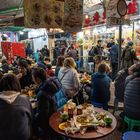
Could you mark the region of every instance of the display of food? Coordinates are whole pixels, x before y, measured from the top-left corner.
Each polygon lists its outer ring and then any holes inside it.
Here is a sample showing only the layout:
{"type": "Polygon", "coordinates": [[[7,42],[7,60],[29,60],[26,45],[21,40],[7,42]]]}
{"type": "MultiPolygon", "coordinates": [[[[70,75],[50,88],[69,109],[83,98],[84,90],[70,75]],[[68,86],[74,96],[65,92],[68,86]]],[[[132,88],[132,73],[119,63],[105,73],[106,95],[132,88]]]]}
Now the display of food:
{"type": "MultiPolygon", "coordinates": [[[[81,132],[79,133],[83,134],[87,132],[89,127],[95,129],[99,126],[101,127],[105,127],[111,125],[113,121],[112,118],[110,118],[106,112],[102,112],[100,113],[96,112],[93,105],[92,104],[84,103],[84,104],[77,106],[75,106],[73,113],[73,117],[70,117],[68,112],[65,109],[65,112],[60,115],[61,120],[65,121],[65,122],[60,124],[59,127],[60,130],[65,131],[66,134],[75,134],[77,132],[81,132]],[[80,114],[79,116],[78,109],[80,109],[80,114]]],[[[73,102],[71,100],[67,103],[72,105],[73,102]]]]}
{"type": "Polygon", "coordinates": [[[86,84],[91,83],[91,76],[87,74],[83,74],[81,78],[81,83],[83,84],[85,84],[88,83],[86,84]]]}
{"type": "Polygon", "coordinates": [[[35,96],[36,85],[32,85],[29,87],[24,88],[26,89],[22,89],[21,94],[25,95],[30,98],[34,98],[36,95],[35,96]]]}

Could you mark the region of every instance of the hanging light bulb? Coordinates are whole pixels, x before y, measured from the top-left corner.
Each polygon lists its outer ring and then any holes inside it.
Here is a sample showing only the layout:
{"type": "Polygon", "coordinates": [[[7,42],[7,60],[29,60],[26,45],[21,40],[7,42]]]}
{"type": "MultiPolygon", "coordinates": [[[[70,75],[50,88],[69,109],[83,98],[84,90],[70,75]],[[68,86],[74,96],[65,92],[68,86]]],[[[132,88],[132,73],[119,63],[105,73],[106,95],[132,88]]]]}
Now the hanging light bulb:
{"type": "Polygon", "coordinates": [[[90,16],[86,14],[85,17],[85,19],[88,19],[89,17],[90,16]]]}

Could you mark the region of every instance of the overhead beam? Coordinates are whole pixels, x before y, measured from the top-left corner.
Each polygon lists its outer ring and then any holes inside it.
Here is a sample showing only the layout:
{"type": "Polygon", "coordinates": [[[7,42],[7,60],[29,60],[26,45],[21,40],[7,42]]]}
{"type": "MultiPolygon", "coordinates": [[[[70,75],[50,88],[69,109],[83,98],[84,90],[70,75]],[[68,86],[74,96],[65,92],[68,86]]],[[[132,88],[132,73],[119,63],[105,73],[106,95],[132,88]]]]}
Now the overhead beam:
{"type": "Polygon", "coordinates": [[[22,8],[15,7],[17,8],[11,8],[4,10],[0,11],[0,14],[4,14],[12,12],[20,11],[24,9],[21,7],[22,8]]]}

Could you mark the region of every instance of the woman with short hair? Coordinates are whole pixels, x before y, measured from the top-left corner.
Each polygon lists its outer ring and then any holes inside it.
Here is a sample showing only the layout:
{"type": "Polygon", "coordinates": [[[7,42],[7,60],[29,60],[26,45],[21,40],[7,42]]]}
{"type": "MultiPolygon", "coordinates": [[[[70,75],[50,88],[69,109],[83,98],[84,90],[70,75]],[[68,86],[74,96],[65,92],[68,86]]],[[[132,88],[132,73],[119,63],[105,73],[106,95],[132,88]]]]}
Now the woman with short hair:
{"type": "Polygon", "coordinates": [[[0,81],[0,139],[5,140],[27,140],[29,139],[31,134],[30,132],[31,128],[32,112],[31,105],[28,99],[24,96],[20,95],[21,89],[20,84],[18,80],[15,75],[11,74],[5,74],[0,81]]]}

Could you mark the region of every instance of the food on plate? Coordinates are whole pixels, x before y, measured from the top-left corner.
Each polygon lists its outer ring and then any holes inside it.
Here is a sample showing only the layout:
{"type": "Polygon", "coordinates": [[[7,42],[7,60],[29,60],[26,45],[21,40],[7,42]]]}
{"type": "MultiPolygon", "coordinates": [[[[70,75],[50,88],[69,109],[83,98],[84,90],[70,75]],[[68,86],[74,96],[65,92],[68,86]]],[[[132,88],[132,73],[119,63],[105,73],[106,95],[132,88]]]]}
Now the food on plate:
{"type": "Polygon", "coordinates": [[[82,107],[82,109],[87,109],[88,107],[92,107],[93,109],[93,105],[88,103],[85,103],[81,105],[82,107]]]}
{"type": "Polygon", "coordinates": [[[61,114],[60,117],[62,120],[63,121],[68,121],[64,123],[62,123],[59,125],[59,129],[63,130],[67,134],[74,134],[78,132],[82,134],[83,134],[89,129],[87,128],[94,129],[92,128],[97,129],[98,125],[99,126],[103,127],[110,126],[113,121],[111,117],[110,119],[107,113],[108,112],[96,112],[96,110],[92,104],[86,103],[85,103],[81,105],[76,106],[75,103],[72,102],[72,100],[69,100],[67,104],[65,105],[64,110],[68,110],[68,111],[61,114]],[[69,111],[72,111],[72,116],[70,113],[69,111]],[[79,108],[79,112],[78,114],[78,110],[79,108]],[[69,116],[71,115],[71,117],[69,116]]]}
{"type": "Polygon", "coordinates": [[[68,122],[64,122],[60,124],[59,125],[59,129],[64,131],[66,127],[67,128],[69,125],[69,123],[68,122]]]}
{"type": "Polygon", "coordinates": [[[107,125],[111,125],[113,121],[112,118],[105,118],[104,121],[106,124],[107,125]]]}
{"type": "Polygon", "coordinates": [[[103,120],[104,120],[104,119],[107,115],[107,113],[105,112],[100,112],[102,113],[97,113],[96,116],[97,120],[100,120],[98,121],[103,120]]]}
{"type": "Polygon", "coordinates": [[[67,112],[65,112],[61,114],[60,117],[62,121],[67,121],[69,118],[69,116],[67,112]]]}
{"type": "Polygon", "coordinates": [[[80,115],[82,116],[78,116],[76,120],[76,121],[82,125],[86,125],[88,123],[92,123],[94,120],[94,118],[90,116],[86,116],[82,115],[84,116],[80,115]]]}
{"type": "Polygon", "coordinates": [[[83,76],[82,74],[81,83],[88,83],[86,84],[91,83],[91,76],[87,74],[84,74],[83,76]]]}

